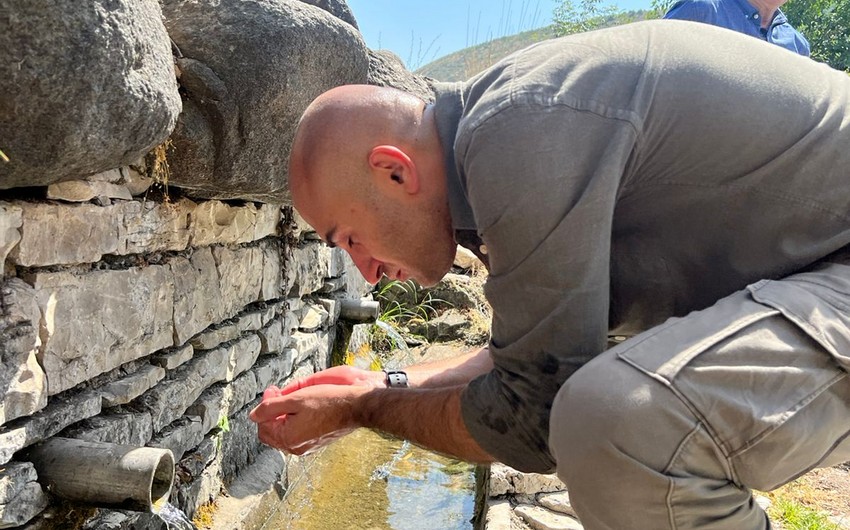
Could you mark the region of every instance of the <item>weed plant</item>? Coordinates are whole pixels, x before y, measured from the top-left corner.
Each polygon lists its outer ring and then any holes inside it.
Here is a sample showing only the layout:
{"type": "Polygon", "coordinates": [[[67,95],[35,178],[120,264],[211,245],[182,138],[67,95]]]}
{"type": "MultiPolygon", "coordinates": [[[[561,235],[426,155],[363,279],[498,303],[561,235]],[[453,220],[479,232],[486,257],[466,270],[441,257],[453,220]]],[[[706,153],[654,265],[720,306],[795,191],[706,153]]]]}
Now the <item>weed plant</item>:
{"type": "MultiPolygon", "coordinates": [[[[443,300],[434,298],[430,292],[421,288],[412,280],[403,281],[394,280],[384,283],[380,283],[374,296],[379,303],[381,308],[378,320],[383,322],[390,326],[400,334],[410,336],[408,329],[409,324],[415,321],[426,322],[435,317],[440,304],[446,304],[443,300]]],[[[382,328],[376,325],[372,329],[372,346],[375,352],[388,352],[401,346],[382,328]]],[[[423,338],[419,336],[411,336],[418,342],[424,342],[423,338]]]]}
{"type": "Polygon", "coordinates": [[[771,518],[780,524],[782,530],[841,530],[841,527],[829,521],[827,516],[792,500],[781,498],[775,499],[769,511],[771,518]]]}

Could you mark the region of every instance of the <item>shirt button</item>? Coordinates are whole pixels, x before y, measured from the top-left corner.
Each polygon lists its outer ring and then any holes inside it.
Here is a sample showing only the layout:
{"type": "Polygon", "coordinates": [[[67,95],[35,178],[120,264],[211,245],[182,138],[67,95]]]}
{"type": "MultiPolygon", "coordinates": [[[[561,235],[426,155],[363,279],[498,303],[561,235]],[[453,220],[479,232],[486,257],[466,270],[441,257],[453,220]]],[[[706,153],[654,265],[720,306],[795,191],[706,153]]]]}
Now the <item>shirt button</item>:
{"type": "Polygon", "coordinates": [[[760,18],[759,14],[754,14],[753,17],[753,19],[758,20],[760,18]]]}
{"type": "Polygon", "coordinates": [[[488,251],[487,246],[482,244],[479,248],[479,252],[483,255],[487,255],[488,253],[488,251]]]}

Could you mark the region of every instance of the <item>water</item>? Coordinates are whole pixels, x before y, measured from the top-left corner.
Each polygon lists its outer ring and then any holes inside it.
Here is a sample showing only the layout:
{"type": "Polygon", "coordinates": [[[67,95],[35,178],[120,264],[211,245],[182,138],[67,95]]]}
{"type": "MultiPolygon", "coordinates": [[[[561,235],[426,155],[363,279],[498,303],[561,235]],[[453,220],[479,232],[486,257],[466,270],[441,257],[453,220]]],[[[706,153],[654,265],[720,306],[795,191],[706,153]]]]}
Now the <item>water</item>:
{"type": "Polygon", "coordinates": [[[184,512],[167,502],[157,502],[154,506],[154,513],[164,521],[168,530],[197,530],[197,528],[184,512]]]}
{"type": "Polygon", "coordinates": [[[413,360],[411,351],[407,343],[400,333],[391,325],[378,319],[375,324],[386,332],[387,335],[392,339],[399,351],[396,352],[392,359],[388,360],[385,367],[393,369],[405,366],[411,364],[413,360]]]}
{"type": "Polygon", "coordinates": [[[474,480],[472,467],[425,450],[406,442],[385,437],[366,429],[360,429],[326,447],[317,457],[303,480],[292,487],[276,513],[264,526],[264,530],[471,530],[474,511],[474,480]]]}

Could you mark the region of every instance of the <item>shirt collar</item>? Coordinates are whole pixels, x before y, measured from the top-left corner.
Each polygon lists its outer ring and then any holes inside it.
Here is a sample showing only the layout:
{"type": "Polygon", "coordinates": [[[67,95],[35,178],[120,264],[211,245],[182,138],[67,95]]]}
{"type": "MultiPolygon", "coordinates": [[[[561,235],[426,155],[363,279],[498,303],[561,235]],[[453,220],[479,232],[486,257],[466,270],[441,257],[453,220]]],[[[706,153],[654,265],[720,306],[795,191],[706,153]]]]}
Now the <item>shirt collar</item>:
{"type": "MultiPolygon", "coordinates": [[[[759,12],[755,7],[746,0],[734,0],[747,19],[761,28],[761,22],[759,12]],[[755,16],[759,15],[759,17],[755,16]]],[[[784,14],[781,10],[777,9],[772,20],[770,21],[769,25],[773,25],[785,23],[786,19],[784,14]]]]}
{"type": "Polygon", "coordinates": [[[459,173],[455,156],[454,145],[460,120],[464,110],[463,83],[435,83],[436,96],[435,101],[435,116],[438,132],[444,155],[444,162],[452,223],[455,230],[473,230],[477,228],[472,209],[467,198],[466,183],[459,173]]]}

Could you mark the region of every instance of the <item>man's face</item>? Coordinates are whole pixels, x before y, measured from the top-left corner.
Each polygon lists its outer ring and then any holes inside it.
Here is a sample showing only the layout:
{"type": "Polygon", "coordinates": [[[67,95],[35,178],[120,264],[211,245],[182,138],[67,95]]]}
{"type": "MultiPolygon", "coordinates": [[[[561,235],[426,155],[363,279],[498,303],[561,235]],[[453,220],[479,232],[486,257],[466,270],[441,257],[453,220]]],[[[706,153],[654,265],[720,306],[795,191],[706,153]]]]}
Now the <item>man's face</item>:
{"type": "Polygon", "coordinates": [[[435,284],[448,272],[453,261],[455,246],[450,230],[446,233],[444,220],[414,195],[408,198],[370,196],[367,201],[359,194],[338,185],[331,185],[319,178],[317,182],[309,182],[293,188],[293,201],[300,214],[328,244],[339,247],[347,251],[360,272],[369,283],[375,284],[385,275],[390,279],[404,281],[411,278],[426,286],[435,284]]]}

